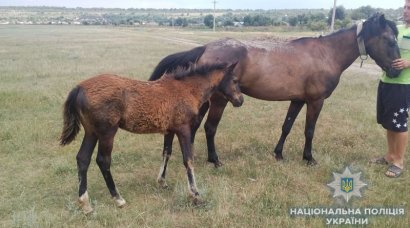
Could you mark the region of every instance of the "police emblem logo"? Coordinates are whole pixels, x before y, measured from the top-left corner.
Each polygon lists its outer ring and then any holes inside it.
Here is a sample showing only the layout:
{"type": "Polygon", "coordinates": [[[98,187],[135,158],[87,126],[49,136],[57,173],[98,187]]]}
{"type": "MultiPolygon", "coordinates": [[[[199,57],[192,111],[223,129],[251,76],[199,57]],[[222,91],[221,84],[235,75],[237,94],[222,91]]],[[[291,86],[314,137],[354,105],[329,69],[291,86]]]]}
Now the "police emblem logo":
{"type": "Polygon", "coordinates": [[[353,180],[354,182],[353,178],[341,178],[341,191],[343,191],[347,193],[351,192],[352,190],[353,192],[353,180]]]}
{"type": "Polygon", "coordinates": [[[333,172],[334,180],[334,181],[328,184],[327,185],[332,188],[333,188],[334,192],[333,196],[334,198],[340,196],[342,196],[345,201],[348,202],[351,198],[353,196],[361,197],[362,196],[360,190],[362,188],[366,186],[367,184],[360,180],[361,172],[353,174],[352,174],[350,170],[347,166],[342,174],[333,172]]]}

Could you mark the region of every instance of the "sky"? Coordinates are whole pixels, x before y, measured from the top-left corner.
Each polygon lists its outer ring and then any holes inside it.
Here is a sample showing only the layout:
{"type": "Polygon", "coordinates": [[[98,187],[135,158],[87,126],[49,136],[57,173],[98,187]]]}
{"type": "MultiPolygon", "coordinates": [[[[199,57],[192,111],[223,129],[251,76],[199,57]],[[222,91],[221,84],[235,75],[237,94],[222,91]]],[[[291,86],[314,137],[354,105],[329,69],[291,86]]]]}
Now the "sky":
{"type": "MultiPolygon", "coordinates": [[[[90,8],[96,7],[100,8],[173,8],[206,9],[213,8],[213,0],[131,0],[0,0],[0,6],[53,6],[73,8],[77,7],[90,8]]],[[[299,9],[321,9],[319,8],[329,9],[333,7],[334,0],[216,0],[216,8],[223,9],[299,9]]],[[[404,5],[404,0],[337,0],[337,6],[341,5],[348,9],[353,9],[369,5],[374,8],[391,8],[396,9],[404,5]]]]}

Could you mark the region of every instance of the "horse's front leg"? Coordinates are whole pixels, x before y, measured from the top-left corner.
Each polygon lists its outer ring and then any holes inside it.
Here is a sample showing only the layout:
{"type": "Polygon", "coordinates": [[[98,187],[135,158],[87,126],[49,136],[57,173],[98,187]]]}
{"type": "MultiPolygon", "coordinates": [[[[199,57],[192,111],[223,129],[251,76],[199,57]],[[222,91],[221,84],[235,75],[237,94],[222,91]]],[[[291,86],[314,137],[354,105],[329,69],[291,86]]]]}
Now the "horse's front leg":
{"type": "Polygon", "coordinates": [[[283,155],[282,155],[284,143],[287,137],[290,132],[295,120],[297,117],[301,109],[305,103],[304,101],[291,101],[285,120],[282,127],[282,132],[280,138],[274,151],[276,160],[281,161],[279,160],[283,160],[283,155]]]}
{"type": "Polygon", "coordinates": [[[175,134],[172,132],[170,132],[164,135],[163,161],[160,170],[157,180],[161,187],[166,188],[168,187],[165,178],[166,173],[167,165],[172,153],[172,147],[174,136],[175,134]]]}
{"type": "Polygon", "coordinates": [[[325,99],[323,99],[311,102],[307,102],[307,111],[306,115],[305,132],[305,145],[303,155],[303,159],[307,161],[307,165],[316,165],[317,163],[313,157],[312,154],[312,141],[314,136],[315,126],[320,113],[323,106],[324,100],[325,99]]]}
{"type": "Polygon", "coordinates": [[[187,176],[188,182],[188,188],[190,195],[193,199],[194,204],[200,203],[199,195],[196,184],[194,172],[193,161],[193,155],[192,153],[190,141],[191,137],[191,129],[189,125],[187,125],[180,128],[177,133],[177,137],[178,137],[183,157],[183,163],[186,169],[187,176]]]}
{"type": "Polygon", "coordinates": [[[216,150],[215,145],[215,136],[219,122],[220,122],[223,113],[228,101],[221,95],[219,94],[214,94],[211,98],[211,103],[208,115],[206,122],[204,126],[206,134],[207,143],[208,151],[208,162],[213,162],[216,168],[222,166],[222,164],[219,160],[216,150]]]}

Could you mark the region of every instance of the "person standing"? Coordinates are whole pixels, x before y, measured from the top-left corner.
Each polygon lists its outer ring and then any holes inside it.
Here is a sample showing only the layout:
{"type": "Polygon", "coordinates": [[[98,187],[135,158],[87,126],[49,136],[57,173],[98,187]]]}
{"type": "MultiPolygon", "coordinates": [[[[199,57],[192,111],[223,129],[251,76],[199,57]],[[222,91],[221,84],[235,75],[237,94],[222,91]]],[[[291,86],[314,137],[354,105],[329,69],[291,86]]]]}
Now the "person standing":
{"type": "Polygon", "coordinates": [[[391,65],[396,69],[402,70],[398,77],[394,78],[389,78],[384,72],[379,83],[377,98],[377,121],[382,127],[386,129],[387,145],[387,152],[383,157],[374,158],[369,162],[388,165],[385,175],[392,178],[398,177],[402,174],[404,167],[404,157],[408,142],[408,113],[410,106],[410,0],[405,0],[403,14],[404,26],[398,28],[399,30],[398,42],[400,49],[401,58],[394,60],[391,65]]]}

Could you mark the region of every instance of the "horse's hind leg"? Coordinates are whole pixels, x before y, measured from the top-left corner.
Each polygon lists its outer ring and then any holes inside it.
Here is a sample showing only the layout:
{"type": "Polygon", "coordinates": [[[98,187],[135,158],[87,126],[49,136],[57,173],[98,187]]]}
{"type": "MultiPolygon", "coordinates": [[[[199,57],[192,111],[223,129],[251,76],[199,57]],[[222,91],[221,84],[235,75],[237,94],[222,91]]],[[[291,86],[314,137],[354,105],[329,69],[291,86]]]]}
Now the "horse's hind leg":
{"type": "Polygon", "coordinates": [[[217,128],[220,121],[223,113],[228,101],[221,95],[214,94],[211,98],[211,103],[206,122],[204,127],[205,127],[208,151],[208,162],[210,162],[214,163],[215,167],[219,167],[223,165],[222,164],[219,160],[216,150],[215,145],[215,141],[214,141],[217,128]]]}
{"type": "Polygon", "coordinates": [[[94,135],[86,132],[83,139],[80,149],[76,157],[77,163],[79,183],[79,197],[78,201],[82,210],[86,214],[91,213],[93,209],[90,204],[87,189],[87,173],[88,169],[91,159],[93,151],[95,147],[98,138],[94,135]]]}
{"type": "Polygon", "coordinates": [[[287,137],[290,132],[295,120],[299,113],[301,109],[305,103],[304,101],[291,101],[285,120],[282,127],[282,132],[279,140],[277,146],[276,146],[274,151],[276,160],[283,160],[283,154],[282,156],[283,146],[285,141],[287,137]]]}
{"type": "Polygon", "coordinates": [[[103,176],[110,193],[118,207],[122,207],[126,204],[125,200],[121,197],[117,190],[110,170],[111,162],[111,153],[112,153],[114,137],[117,130],[118,129],[114,129],[108,133],[104,135],[99,137],[98,152],[96,160],[97,163],[103,176]]]}
{"type": "Polygon", "coordinates": [[[307,103],[306,123],[305,126],[305,145],[303,155],[303,159],[307,161],[307,165],[316,165],[317,163],[313,157],[312,154],[312,141],[314,136],[315,126],[321,110],[323,106],[324,100],[322,99],[323,100],[319,100],[312,102],[307,103]]]}
{"type": "Polygon", "coordinates": [[[165,188],[169,187],[168,186],[165,179],[167,164],[171,156],[172,152],[172,145],[175,133],[169,133],[164,135],[164,141],[163,156],[163,160],[157,180],[161,187],[165,188]]]}

